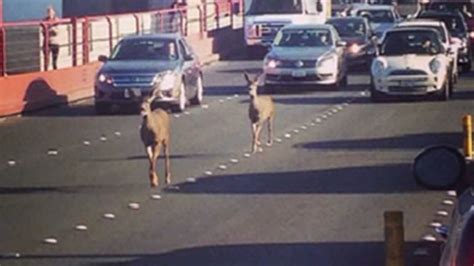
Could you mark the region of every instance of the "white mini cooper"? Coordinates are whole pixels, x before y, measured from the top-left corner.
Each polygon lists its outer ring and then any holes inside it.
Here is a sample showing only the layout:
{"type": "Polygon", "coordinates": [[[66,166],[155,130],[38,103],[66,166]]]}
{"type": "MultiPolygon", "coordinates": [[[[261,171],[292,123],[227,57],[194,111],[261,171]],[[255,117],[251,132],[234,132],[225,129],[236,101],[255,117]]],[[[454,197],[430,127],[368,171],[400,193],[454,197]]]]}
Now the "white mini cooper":
{"type": "Polygon", "coordinates": [[[449,100],[451,92],[452,78],[450,63],[449,50],[442,45],[439,32],[433,29],[411,27],[393,29],[387,32],[383,42],[380,47],[378,56],[373,61],[371,68],[371,99],[374,101],[379,101],[388,96],[423,96],[434,95],[440,100],[449,100]]]}

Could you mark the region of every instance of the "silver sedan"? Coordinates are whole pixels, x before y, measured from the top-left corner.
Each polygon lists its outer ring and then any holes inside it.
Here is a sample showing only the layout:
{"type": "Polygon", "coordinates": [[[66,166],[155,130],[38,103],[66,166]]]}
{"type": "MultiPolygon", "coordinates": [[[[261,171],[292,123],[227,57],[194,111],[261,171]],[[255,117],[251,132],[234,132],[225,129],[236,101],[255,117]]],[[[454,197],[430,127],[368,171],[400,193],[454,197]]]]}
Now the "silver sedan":
{"type": "Polygon", "coordinates": [[[265,57],[263,69],[265,76],[265,86],[267,90],[271,90],[274,86],[307,85],[330,85],[331,87],[338,88],[347,84],[347,69],[345,55],[345,51],[346,43],[342,41],[336,30],[332,25],[310,24],[298,25],[292,24],[281,29],[277,35],[270,51],[265,57]]]}

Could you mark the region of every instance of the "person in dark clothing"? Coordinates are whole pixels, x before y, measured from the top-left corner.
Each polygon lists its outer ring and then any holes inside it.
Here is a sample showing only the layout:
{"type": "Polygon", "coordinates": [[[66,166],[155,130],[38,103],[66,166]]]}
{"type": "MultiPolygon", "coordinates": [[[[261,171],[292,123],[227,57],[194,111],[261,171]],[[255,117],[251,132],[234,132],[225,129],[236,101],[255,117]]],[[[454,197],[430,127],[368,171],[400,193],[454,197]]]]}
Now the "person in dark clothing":
{"type": "Polygon", "coordinates": [[[185,29],[181,29],[181,21],[185,19],[186,19],[186,10],[187,4],[185,0],[175,0],[172,4],[170,8],[174,10],[176,10],[171,13],[170,24],[170,31],[173,32],[180,32],[178,31],[183,30],[185,29]],[[181,11],[176,11],[178,10],[183,10],[181,11]]]}

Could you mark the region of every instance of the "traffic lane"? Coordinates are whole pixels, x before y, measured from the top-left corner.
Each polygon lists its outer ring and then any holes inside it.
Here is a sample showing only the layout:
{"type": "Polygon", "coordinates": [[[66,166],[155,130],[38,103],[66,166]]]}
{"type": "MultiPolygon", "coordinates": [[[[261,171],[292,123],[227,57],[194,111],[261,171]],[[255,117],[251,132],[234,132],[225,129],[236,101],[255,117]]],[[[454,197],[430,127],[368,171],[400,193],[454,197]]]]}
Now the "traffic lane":
{"type": "MultiPolygon", "coordinates": [[[[193,182],[179,183],[179,190],[167,190],[160,202],[144,201],[142,211],[124,216],[112,224],[104,223],[88,236],[68,235],[60,247],[43,251],[44,256],[31,256],[32,261],[43,262],[47,265],[73,264],[100,265],[155,265],[164,263],[187,265],[203,262],[207,265],[254,265],[256,261],[267,265],[279,261],[281,265],[313,265],[316,258],[321,265],[379,265],[383,263],[383,211],[390,209],[404,210],[407,240],[419,240],[443,197],[443,193],[425,192],[416,187],[410,172],[410,165],[420,146],[419,139],[409,137],[421,128],[428,131],[434,126],[433,121],[444,114],[445,107],[432,102],[371,105],[365,97],[333,114],[319,113],[328,117],[319,124],[315,114],[286,131],[291,137],[255,156],[211,177],[202,177],[193,182]],[[306,146],[315,142],[324,144],[340,142],[334,149],[323,146],[318,147],[306,146]],[[273,252],[286,250],[288,255],[275,256],[262,254],[262,249],[273,252]],[[408,119],[412,111],[418,111],[424,122],[408,119]],[[387,127],[385,122],[399,116],[398,127],[387,127]],[[346,138],[348,143],[354,140],[370,143],[362,146],[345,145],[346,138]],[[347,130],[347,125],[352,125],[359,120],[364,126],[354,126],[347,130]],[[400,148],[392,142],[403,143],[400,148]],[[316,126],[310,126],[314,119],[316,126]],[[236,258],[240,253],[244,258],[236,258]]],[[[456,138],[448,137],[452,145],[457,142],[456,138]]],[[[450,130],[455,125],[448,125],[442,132],[450,130]]],[[[429,145],[438,141],[432,138],[429,145]]]]}
{"type": "MultiPolygon", "coordinates": [[[[119,130],[122,134],[90,146],[74,146],[53,157],[43,156],[41,160],[36,160],[2,171],[2,203],[9,207],[3,211],[7,219],[2,220],[5,238],[14,241],[2,249],[7,250],[31,250],[41,241],[42,237],[59,235],[69,232],[74,225],[81,221],[99,222],[102,214],[107,211],[123,210],[128,201],[117,203],[117,197],[136,201],[142,196],[146,198],[149,194],[146,175],[146,161],[143,155],[143,148],[138,139],[137,126],[141,120],[136,116],[124,116],[120,120],[112,116],[114,130],[119,130]]],[[[239,154],[250,147],[250,128],[246,113],[247,106],[246,97],[216,102],[207,109],[191,109],[191,115],[183,115],[179,118],[173,117],[173,142],[172,151],[175,156],[172,160],[179,161],[180,168],[173,167],[175,180],[179,181],[194,175],[200,175],[204,170],[216,168],[217,162],[212,161],[232,153],[239,154]],[[175,139],[184,140],[176,143],[175,139]]],[[[298,120],[298,116],[306,116],[315,111],[323,110],[331,100],[331,95],[325,93],[320,97],[328,100],[301,108],[291,108],[277,104],[277,111],[291,109],[291,111],[283,111],[277,128],[278,132],[298,120]]],[[[93,125],[97,131],[110,130],[108,123],[103,123],[103,128],[96,121],[93,125]]],[[[87,122],[92,119],[80,119],[78,127],[86,129],[91,125],[87,122]]],[[[239,74],[228,83],[233,85],[243,82],[239,74]]],[[[282,95],[280,99],[290,99],[292,95],[282,95]]],[[[54,121],[56,116],[46,117],[54,121]]],[[[97,119],[106,119],[109,117],[97,117],[97,119]]],[[[76,134],[83,134],[83,131],[76,131],[76,134]]]]}

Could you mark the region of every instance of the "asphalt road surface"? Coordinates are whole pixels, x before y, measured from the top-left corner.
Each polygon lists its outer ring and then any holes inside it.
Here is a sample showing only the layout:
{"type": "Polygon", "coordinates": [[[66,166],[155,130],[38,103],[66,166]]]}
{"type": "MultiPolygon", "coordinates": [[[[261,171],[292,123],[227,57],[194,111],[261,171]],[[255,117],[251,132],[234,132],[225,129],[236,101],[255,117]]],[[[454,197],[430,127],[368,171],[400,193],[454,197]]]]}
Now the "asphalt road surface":
{"type": "MultiPolygon", "coordinates": [[[[206,96],[204,106],[190,108],[187,113],[172,117],[172,164],[173,186],[150,189],[147,174],[148,165],[138,132],[141,119],[137,112],[131,110],[111,115],[95,116],[91,99],[71,106],[40,111],[20,118],[8,119],[0,124],[0,265],[263,265],[342,265],[379,266],[384,264],[384,245],[383,212],[389,210],[404,211],[405,233],[409,265],[422,265],[412,253],[424,254],[426,243],[420,239],[428,235],[436,236],[429,224],[434,221],[446,222],[447,218],[435,214],[440,210],[451,210],[441,202],[451,198],[444,192],[429,192],[416,187],[411,174],[411,163],[418,152],[426,146],[438,144],[462,145],[461,116],[472,111],[474,91],[471,87],[473,76],[463,75],[452,100],[447,102],[427,101],[402,101],[374,104],[369,101],[367,75],[363,73],[352,74],[349,79],[349,86],[343,90],[291,91],[274,95],[276,106],[276,138],[278,142],[249,158],[244,155],[250,151],[250,126],[247,116],[248,98],[242,73],[245,69],[255,74],[261,67],[261,61],[249,61],[237,59],[216,63],[205,68],[206,96]],[[88,230],[76,230],[77,225],[84,225],[88,230]],[[114,214],[114,219],[104,218],[104,214],[114,214]]],[[[159,174],[163,177],[163,160],[159,159],[159,174]]],[[[266,140],[265,130],[261,136],[266,140]]]]}

